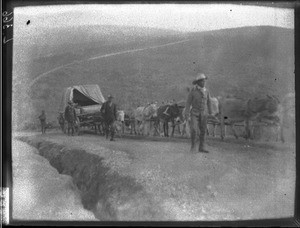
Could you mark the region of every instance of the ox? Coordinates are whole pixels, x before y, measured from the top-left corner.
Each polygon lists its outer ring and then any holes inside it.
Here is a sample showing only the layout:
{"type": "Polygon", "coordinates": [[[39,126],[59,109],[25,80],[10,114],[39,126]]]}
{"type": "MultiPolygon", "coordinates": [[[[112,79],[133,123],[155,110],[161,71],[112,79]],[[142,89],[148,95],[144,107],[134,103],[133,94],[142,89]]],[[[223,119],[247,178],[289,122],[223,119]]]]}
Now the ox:
{"type": "Polygon", "coordinates": [[[147,128],[146,135],[148,135],[150,134],[151,126],[151,122],[153,118],[156,118],[157,114],[157,108],[158,110],[156,103],[151,103],[153,104],[149,104],[145,107],[139,107],[135,110],[134,111],[134,118],[135,122],[134,126],[135,128],[135,132],[137,132],[140,136],[140,134],[144,135],[145,130],[146,126],[147,122],[149,125],[149,129],[147,128]]]}
{"type": "Polygon", "coordinates": [[[160,129],[160,122],[164,123],[163,124],[163,132],[165,137],[169,137],[168,129],[169,127],[168,123],[171,122],[172,124],[172,130],[171,137],[175,136],[174,135],[175,127],[175,122],[179,122],[180,120],[180,114],[181,114],[179,106],[175,103],[176,104],[169,105],[165,105],[158,108],[156,122],[158,125],[160,129]]]}
{"type": "MultiPolygon", "coordinates": [[[[226,135],[226,124],[230,127],[235,137],[238,138],[235,128],[238,124],[242,123],[245,129],[245,138],[249,139],[253,137],[254,131],[254,125],[250,127],[250,123],[257,122],[260,123],[255,125],[270,125],[274,126],[278,128],[278,117],[275,117],[279,109],[279,102],[277,98],[273,96],[269,96],[262,98],[250,99],[246,101],[242,99],[234,98],[211,97],[212,115],[209,115],[207,119],[207,124],[213,124],[213,130],[212,135],[215,136],[216,126],[220,125],[221,131],[221,139],[223,140],[226,135]],[[270,121],[273,123],[266,123],[270,121]]],[[[190,133],[188,127],[189,129],[189,120],[184,120],[184,115],[185,109],[181,116],[183,122],[181,131],[183,136],[186,132],[188,138],[190,133]]],[[[208,129],[207,127],[207,131],[209,134],[208,129]]]]}
{"type": "Polygon", "coordinates": [[[254,120],[250,130],[251,130],[251,134],[253,138],[261,139],[261,138],[265,136],[267,141],[269,141],[271,137],[271,136],[275,134],[275,140],[279,142],[280,132],[280,117],[281,109],[279,106],[279,112],[277,112],[272,115],[258,115],[256,119],[254,120]]]}
{"type": "Polygon", "coordinates": [[[135,127],[135,123],[134,114],[131,112],[127,113],[125,113],[124,119],[125,127],[130,129],[130,134],[137,134],[135,127]]]}
{"type": "Polygon", "coordinates": [[[114,121],[114,126],[116,134],[121,137],[122,137],[125,131],[125,112],[123,110],[119,110],[118,112],[117,110],[117,118],[115,122],[114,121]]]}
{"type": "Polygon", "coordinates": [[[248,139],[252,138],[250,126],[252,120],[252,123],[260,115],[264,115],[268,116],[272,115],[278,111],[279,101],[276,97],[267,95],[266,97],[262,98],[256,98],[245,101],[241,99],[233,98],[219,98],[219,115],[221,130],[221,138],[224,139],[225,135],[225,124],[228,124],[231,128],[233,132],[235,137],[238,138],[235,129],[235,125],[238,123],[244,123],[245,131],[245,138],[248,139]]]}
{"type": "Polygon", "coordinates": [[[269,141],[272,135],[275,135],[275,140],[278,141],[285,142],[287,138],[292,139],[290,140],[295,140],[295,93],[289,93],[283,98],[282,103],[278,105],[277,109],[274,113],[275,106],[271,107],[273,105],[269,106],[270,112],[265,111],[260,113],[256,116],[250,129],[251,134],[253,137],[260,138],[266,135],[266,140],[269,141]]]}
{"type": "Polygon", "coordinates": [[[295,139],[295,93],[290,93],[286,95],[285,95],[283,99],[281,104],[278,106],[278,110],[272,115],[267,115],[259,116],[259,122],[261,122],[265,123],[267,119],[269,125],[274,126],[275,126],[276,130],[276,141],[280,141],[279,140],[283,143],[288,139],[292,140],[293,142],[295,139]]]}

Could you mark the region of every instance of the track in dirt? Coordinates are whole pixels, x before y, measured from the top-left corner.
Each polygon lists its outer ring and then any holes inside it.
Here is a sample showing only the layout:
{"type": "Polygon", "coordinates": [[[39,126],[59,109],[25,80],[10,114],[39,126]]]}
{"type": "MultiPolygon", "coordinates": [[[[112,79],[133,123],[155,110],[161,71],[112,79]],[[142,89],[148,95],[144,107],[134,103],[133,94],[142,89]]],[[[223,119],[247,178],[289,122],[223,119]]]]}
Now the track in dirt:
{"type": "MultiPolygon", "coordinates": [[[[206,138],[208,145],[212,146],[221,147],[228,145],[237,145],[255,148],[268,149],[277,151],[279,150],[286,149],[286,144],[276,142],[269,142],[257,141],[242,139],[237,139],[234,137],[228,137],[224,140],[222,140],[218,135],[217,137],[207,136],[206,138]]],[[[190,143],[190,138],[182,136],[176,135],[172,137],[149,136],[140,135],[136,135],[128,133],[124,133],[124,134],[116,136],[116,139],[122,139],[137,140],[142,142],[144,141],[161,142],[184,143],[190,143]]],[[[104,137],[104,136],[96,134],[94,131],[84,130],[83,129],[82,134],[83,135],[96,135],[100,137],[104,137]]]]}

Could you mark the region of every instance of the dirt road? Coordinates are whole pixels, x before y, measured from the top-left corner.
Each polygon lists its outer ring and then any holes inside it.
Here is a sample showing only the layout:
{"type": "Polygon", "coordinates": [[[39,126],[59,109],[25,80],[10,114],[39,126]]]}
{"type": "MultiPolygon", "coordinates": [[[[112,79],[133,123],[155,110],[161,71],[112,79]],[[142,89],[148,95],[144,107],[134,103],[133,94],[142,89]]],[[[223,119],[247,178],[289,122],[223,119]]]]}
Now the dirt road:
{"type": "MultiPolygon", "coordinates": [[[[165,211],[167,220],[221,220],[250,219],[288,217],[293,215],[295,172],[295,148],[293,144],[283,145],[279,143],[248,143],[243,140],[228,139],[222,143],[220,139],[208,138],[208,149],[211,153],[205,154],[201,153],[189,154],[189,141],[185,139],[167,139],[160,140],[156,138],[138,139],[133,137],[117,138],[117,142],[111,142],[98,135],[88,134],[70,137],[58,132],[52,132],[45,135],[33,134],[29,137],[48,141],[73,148],[82,149],[103,158],[106,164],[114,171],[124,176],[130,176],[143,186],[153,199],[165,211]]],[[[23,133],[17,135],[28,135],[23,133]]]]}

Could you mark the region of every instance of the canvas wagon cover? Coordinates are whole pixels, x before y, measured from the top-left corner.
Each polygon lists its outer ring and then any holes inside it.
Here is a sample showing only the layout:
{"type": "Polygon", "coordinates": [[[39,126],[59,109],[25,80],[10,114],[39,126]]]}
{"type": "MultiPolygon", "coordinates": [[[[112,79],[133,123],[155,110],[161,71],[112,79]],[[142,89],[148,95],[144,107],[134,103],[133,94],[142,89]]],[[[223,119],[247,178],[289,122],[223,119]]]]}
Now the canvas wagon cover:
{"type": "Polygon", "coordinates": [[[105,101],[105,100],[100,89],[98,85],[94,84],[95,85],[79,85],[65,88],[64,90],[59,108],[59,112],[64,112],[65,108],[67,105],[69,101],[71,101],[77,103],[81,106],[98,105],[102,105],[105,101]]]}

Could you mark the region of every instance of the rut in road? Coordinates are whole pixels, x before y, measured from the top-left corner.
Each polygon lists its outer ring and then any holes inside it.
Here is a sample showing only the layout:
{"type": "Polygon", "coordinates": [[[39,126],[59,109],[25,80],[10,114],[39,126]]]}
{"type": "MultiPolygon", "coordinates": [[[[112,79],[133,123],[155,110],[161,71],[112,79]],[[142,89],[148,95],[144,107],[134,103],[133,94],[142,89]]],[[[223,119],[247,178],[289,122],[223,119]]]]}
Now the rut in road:
{"type": "Polygon", "coordinates": [[[41,156],[45,157],[54,168],[61,174],[70,175],[80,192],[82,203],[85,209],[92,211],[99,220],[114,221],[119,220],[138,221],[157,220],[168,219],[163,211],[157,203],[153,202],[152,197],[144,189],[142,185],[136,182],[133,178],[126,176],[122,176],[112,170],[103,163],[103,158],[96,155],[88,153],[81,149],[72,149],[62,145],[47,141],[38,139],[31,139],[24,137],[20,137],[19,140],[26,142],[30,145],[37,148],[41,156]]]}

